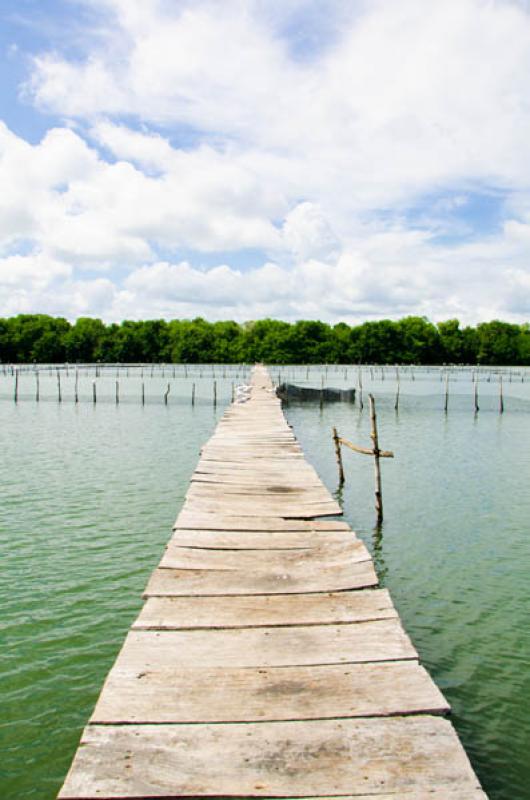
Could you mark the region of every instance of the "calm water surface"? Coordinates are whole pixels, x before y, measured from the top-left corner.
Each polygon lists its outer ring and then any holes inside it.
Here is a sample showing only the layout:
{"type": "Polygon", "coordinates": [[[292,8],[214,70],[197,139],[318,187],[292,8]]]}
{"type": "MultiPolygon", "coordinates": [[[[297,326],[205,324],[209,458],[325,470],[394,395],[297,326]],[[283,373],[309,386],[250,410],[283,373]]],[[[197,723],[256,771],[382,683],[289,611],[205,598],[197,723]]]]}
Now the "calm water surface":
{"type": "MultiPolygon", "coordinates": [[[[73,405],[73,378],[64,379],[64,403],[55,403],[55,379],[41,379],[41,403],[33,402],[34,378],[25,375],[20,382],[21,402],[11,403],[12,378],[0,378],[0,527],[1,739],[0,782],[2,799],[53,798],[61,784],[104,679],[141,604],[141,591],[160,557],[181,504],[202,443],[208,439],[230,395],[230,380],[218,380],[218,409],[211,407],[212,380],[198,377],[196,407],[190,406],[190,380],[173,379],[168,407],[161,400],[169,379],[156,376],[146,383],[147,406],[140,406],[138,378],[121,379],[119,407],[114,404],[114,379],[98,380],[98,406],[90,405],[91,378],[80,376],[80,404],[73,405]]],[[[505,384],[506,413],[497,414],[498,388],[494,381],[480,383],[480,413],[472,415],[471,383],[463,376],[451,386],[449,415],[443,415],[443,384],[430,374],[402,378],[399,414],[394,411],[395,380],[365,373],[365,391],[374,390],[378,405],[381,446],[395,451],[396,459],[383,462],[385,521],[381,531],[374,530],[372,461],[367,457],[344,452],[347,481],[341,496],[347,518],[371,549],[383,584],[389,587],[407,629],[429,670],[452,704],[455,724],[489,797],[500,800],[530,797],[528,742],[530,687],[528,622],[530,438],[530,400],[527,383],[505,384]]],[[[360,444],[369,444],[368,410],[342,405],[291,406],[285,410],[307,455],[332,492],[336,490],[336,467],[329,428],[360,444]]],[[[326,385],[352,385],[352,375],[327,374],[326,385]]],[[[283,376],[301,382],[307,374],[285,370],[283,376]]],[[[307,380],[318,386],[321,379],[312,373],[307,380]]]]}

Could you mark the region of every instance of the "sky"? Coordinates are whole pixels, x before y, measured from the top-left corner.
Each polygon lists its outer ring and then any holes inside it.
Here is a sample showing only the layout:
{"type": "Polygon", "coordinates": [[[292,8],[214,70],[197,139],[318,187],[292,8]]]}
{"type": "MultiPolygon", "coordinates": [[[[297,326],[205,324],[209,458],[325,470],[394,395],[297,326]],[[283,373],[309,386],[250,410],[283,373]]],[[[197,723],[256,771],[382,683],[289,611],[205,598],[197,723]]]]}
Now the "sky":
{"type": "Polygon", "coordinates": [[[149,0],[2,0],[0,7],[0,317],[24,313],[100,317],[106,321],[154,318],[256,319],[265,317],[349,322],[418,315],[437,321],[456,317],[467,324],[498,318],[521,323],[530,320],[530,4],[529,0],[149,0]]]}

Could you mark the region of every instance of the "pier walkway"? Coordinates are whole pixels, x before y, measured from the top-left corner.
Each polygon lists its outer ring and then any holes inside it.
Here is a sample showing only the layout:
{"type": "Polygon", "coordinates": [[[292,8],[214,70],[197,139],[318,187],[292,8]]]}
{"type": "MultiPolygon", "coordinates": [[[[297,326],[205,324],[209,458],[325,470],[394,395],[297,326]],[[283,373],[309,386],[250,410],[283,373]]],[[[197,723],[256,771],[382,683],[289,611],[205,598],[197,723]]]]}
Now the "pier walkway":
{"type": "Polygon", "coordinates": [[[342,800],[429,800],[477,800],[485,798],[451,723],[443,717],[449,706],[423,667],[386,590],[378,588],[373,563],[364,545],[343,521],[319,520],[342,512],[304,456],[284,417],[267,371],[259,366],[253,370],[251,397],[247,402],[230,405],[203,451],[169,544],[145,591],[146,601],[109,674],[59,797],[63,800],[118,798],[338,798],[342,800]]]}

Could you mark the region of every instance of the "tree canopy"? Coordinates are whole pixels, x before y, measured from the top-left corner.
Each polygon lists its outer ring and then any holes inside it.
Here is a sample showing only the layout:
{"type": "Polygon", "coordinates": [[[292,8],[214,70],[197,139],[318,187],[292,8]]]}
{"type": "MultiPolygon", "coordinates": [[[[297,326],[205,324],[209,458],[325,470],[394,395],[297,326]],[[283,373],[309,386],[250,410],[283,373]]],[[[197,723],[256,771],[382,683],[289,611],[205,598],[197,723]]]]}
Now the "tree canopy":
{"type": "Polygon", "coordinates": [[[305,363],[443,364],[530,365],[530,326],[498,321],[484,322],[474,327],[461,327],[457,319],[433,323],[423,317],[411,316],[395,321],[385,319],[352,326],[342,323],[331,325],[317,320],[302,320],[292,323],[271,319],[265,319],[239,324],[233,321],[209,322],[201,317],[191,320],[151,320],[104,324],[100,319],[81,317],[75,323],[41,314],[24,314],[9,318],[0,318],[0,361],[10,363],[106,362],[132,363],[167,362],[182,363],[231,363],[260,361],[280,364],[305,363]]]}

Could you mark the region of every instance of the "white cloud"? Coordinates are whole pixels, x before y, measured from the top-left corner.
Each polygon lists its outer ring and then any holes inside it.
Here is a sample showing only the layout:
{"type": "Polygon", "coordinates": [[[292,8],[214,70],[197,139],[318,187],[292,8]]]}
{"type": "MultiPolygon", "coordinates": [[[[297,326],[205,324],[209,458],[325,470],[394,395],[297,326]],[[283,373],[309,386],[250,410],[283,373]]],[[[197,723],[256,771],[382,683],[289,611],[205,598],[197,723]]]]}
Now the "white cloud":
{"type": "Polygon", "coordinates": [[[530,98],[526,77],[530,69],[530,14],[525,5],[507,0],[400,0],[327,4],[326,41],[317,42],[322,4],[301,0],[286,4],[256,0],[227,0],[222,7],[209,0],[169,3],[158,0],[92,0],[89,7],[100,10],[104,34],[90,39],[85,59],[69,60],[57,52],[37,54],[25,93],[42,109],[76,121],[75,130],[57,126],[37,145],[31,145],[0,125],[0,252],[13,267],[13,290],[2,309],[35,303],[47,308],[60,304],[74,312],[88,304],[108,318],[155,315],[258,316],[346,318],[424,313],[436,319],[457,314],[469,322],[488,315],[524,318],[529,269],[526,256],[530,237],[530,98]],[[441,233],[467,234],[473,227],[464,214],[474,193],[485,189],[510,197],[510,216],[499,231],[478,232],[469,244],[444,244],[434,238],[441,233]],[[297,17],[314,36],[308,52],[292,38],[297,17]],[[407,209],[421,205],[424,196],[433,196],[432,207],[421,207],[421,226],[407,221],[407,209]],[[53,274],[55,297],[46,293],[53,265],[67,265],[72,274],[53,274]],[[19,248],[25,269],[8,259],[19,248]],[[44,284],[35,282],[40,269],[44,284]]]}

